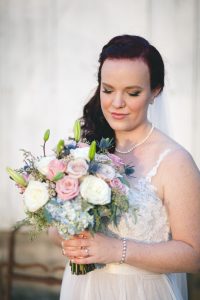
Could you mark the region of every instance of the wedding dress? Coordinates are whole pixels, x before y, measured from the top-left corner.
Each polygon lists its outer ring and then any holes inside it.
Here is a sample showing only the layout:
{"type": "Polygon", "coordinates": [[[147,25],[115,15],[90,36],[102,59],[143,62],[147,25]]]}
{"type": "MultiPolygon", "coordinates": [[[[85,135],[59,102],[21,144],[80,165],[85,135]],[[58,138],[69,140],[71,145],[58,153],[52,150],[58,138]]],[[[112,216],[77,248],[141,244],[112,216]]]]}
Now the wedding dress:
{"type": "MultiPolygon", "coordinates": [[[[170,273],[164,274],[152,272],[134,267],[127,264],[110,263],[103,268],[92,271],[85,275],[72,275],[69,267],[67,264],[64,274],[61,290],[60,300],[171,300],[187,300],[187,286],[185,273],[170,273]]],[[[129,204],[129,212],[122,216],[119,224],[117,228],[110,224],[106,235],[124,237],[146,243],[157,243],[170,240],[170,229],[166,210],[161,200],[158,196],[155,188],[152,183],[152,177],[156,175],[159,166],[163,159],[171,150],[167,149],[161,153],[157,161],[151,170],[146,176],[139,178],[133,188],[130,189],[129,204]],[[138,210],[134,213],[135,208],[138,210]]]]}

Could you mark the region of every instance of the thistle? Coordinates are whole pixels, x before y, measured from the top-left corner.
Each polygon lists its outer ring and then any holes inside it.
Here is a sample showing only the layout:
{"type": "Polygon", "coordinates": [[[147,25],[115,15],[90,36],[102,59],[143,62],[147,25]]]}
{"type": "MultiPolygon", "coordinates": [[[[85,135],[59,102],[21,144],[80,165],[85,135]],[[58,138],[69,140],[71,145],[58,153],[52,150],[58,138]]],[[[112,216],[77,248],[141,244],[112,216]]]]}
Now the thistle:
{"type": "Polygon", "coordinates": [[[113,143],[113,139],[105,138],[101,138],[100,143],[99,141],[98,146],[102,152],[107,152],[105,151],[112,147],[113,143]]]}
{"type": "Polygon", "coordinates": [[[125,171],[126,176],[132,176],[135,171],[133,166],[129,165],[125,165],[124,169],[125,171]]]}

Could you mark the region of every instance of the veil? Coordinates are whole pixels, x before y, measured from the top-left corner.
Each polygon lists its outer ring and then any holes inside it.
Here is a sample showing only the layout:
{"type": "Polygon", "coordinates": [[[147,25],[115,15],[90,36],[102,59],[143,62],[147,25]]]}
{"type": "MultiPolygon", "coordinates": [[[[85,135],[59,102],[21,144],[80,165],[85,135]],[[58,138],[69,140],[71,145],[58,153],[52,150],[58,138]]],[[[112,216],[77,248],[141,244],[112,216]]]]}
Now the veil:
{"type": "Polygon", "coordinates": [[[149,105],[148,114],[148,118],[152,123],[154,126],[158,128],[165,133],[165,134],[170,135],[170,130],[168,120],[170,119],[168,118],[167,117],[166,100],[166,96],[164,92],[162,94],[157,97],[152,105],[149,105]]]}

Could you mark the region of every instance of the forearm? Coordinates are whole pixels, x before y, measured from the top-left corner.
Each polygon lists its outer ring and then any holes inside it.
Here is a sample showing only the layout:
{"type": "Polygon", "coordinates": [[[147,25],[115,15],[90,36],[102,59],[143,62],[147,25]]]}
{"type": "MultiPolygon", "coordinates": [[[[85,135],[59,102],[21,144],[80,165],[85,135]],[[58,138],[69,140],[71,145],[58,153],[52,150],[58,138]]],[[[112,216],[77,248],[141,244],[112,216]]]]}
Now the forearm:
{"type": "Polygon", "coordinates": [[[150,244],[145,244],[140,242],[128,241],[127,253],[126,258],[126,263],[134,266],[140,268],[155,272],[163,273],[174,272],[182,272],[195,273],[199,271],[200,267],[200,263],[199,254],[194,249],[191,245],[186,244],[185,242],[172,240],[165,242],[150,244]]]}

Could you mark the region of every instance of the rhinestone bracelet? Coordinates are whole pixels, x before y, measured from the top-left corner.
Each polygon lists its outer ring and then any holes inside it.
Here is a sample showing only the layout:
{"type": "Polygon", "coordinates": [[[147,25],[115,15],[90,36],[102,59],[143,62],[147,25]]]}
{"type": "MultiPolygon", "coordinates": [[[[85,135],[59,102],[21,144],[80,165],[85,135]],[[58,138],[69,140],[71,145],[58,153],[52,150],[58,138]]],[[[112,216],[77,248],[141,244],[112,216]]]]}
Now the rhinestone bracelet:
{"type": "Polygon", "coordinates": [[[125,261],[127,249],[127,241],[124,237],[122,240],[123,247],[122,252],[122,256],[120,262],[120,264],[124,263],[125,261]]]}

